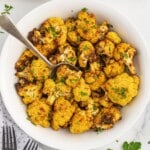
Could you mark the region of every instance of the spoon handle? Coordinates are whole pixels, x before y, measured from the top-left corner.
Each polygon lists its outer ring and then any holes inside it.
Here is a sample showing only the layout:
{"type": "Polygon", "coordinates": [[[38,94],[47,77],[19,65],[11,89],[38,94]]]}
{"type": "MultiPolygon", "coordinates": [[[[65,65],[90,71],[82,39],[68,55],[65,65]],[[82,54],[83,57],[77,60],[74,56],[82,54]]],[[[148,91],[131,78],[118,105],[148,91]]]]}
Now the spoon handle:
{"type": "Polygon", "coordinates": [[[30,41],[25,38],[17,28],[11,19],[6,15],[0,15],[0,25],[2,28],[13,36],[20,41],[30,49],[28,50],[31,50],[35,55],[43,60],[51,69],[55,67],[50,61],[37,50],[30,41]]]}

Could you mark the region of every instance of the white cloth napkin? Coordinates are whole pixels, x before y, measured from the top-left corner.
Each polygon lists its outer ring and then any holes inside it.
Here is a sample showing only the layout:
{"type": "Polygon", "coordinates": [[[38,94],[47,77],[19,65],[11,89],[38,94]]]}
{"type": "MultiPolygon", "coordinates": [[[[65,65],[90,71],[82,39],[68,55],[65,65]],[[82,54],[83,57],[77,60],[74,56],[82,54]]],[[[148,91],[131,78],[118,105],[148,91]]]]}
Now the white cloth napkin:
{"type": "MultiPolygon", "coordinates": [[[[6,125],[11,126],[13,126],[15,130],[17,141],[17,150],[22,150],[28,140],[28,139],[32,139],[28,137],[29,136],[25,134],[14,122],[6,109],[2,101],[2,98],[0,94],[0,149],[2,149],[2,137],[1,139],[2,135],[2,127],[6,125]]],[[[42,150],[40,146],[38,149],[38,150],[42,150]]]]}

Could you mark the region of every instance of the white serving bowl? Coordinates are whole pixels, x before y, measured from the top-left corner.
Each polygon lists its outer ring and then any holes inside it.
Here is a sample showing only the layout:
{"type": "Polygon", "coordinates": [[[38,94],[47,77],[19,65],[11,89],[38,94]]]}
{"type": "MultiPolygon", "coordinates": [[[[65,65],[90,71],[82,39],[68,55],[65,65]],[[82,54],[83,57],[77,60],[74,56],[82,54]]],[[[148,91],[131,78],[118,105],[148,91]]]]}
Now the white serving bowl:
{"type": "Polygon", "coordinates": [[[14,85],[17,80],[15,76],[15,71],[14,67],[15,63],[25,48],[21,43],[11,36],[8,37],[5,43],[1,54],[0,63],[0,85],[3,101],[8,111],[14,120],[19,126],[23,130],[30,136],[41,143],[54,148],[68,150],[84,150],[91,149],[103,146],[115,140],[125,133],[129,129],[133,126],[142,113],[146,106],[148,102],[150,94],[149,95],[150,85],[149,81],[150,73],[150,69],[148,69],[148,65],[150,64],[149,53],[141,36],[134,26],[127,18],[112,8],[111,4],[107,4],[97,1],[99,0],[77,0],[73,1],[65,0],[55,0],[44,4],[37,8],[33,10],[20,20],[17,25],[24,35],[27,36],[28,32],[32,30],[34,27],[38,27],[43,21],[52,16],[60,17],[65,18],[75,15],[80,10],[84,7],[88,8],[91,12],[95,14],[98,21],[106,20],[114,26],[114,30],[117,31],[124,40],[132,44],[137,50],[137,55],[135,61],[136,67],[141,80],[139,92],[138,96],[134,100],[131,104],[122,109],[122,120],[117,123],[113,128],[107,131],[97,134],[95,132],[91,131],[82,134],[78,134],[74,135],[63,129],[58,131],[55,131],[50,128],[43,128],[38,126],[34,126],[31,122],[27,120],[26,108],[17,94],[14,85]]]}

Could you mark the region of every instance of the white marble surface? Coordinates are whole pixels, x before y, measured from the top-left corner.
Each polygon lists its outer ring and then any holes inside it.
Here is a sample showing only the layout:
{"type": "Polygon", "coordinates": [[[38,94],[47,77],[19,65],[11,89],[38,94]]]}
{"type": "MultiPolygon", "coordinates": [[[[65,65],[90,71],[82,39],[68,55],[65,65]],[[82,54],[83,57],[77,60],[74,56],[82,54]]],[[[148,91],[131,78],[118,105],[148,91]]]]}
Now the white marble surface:
{"type": "MultiPolygon", "coordinates": [[[[110,3],[119,10],[123,13],[127,15],[132,22],[137,25],[137,27],[144,37],[147,43],[150,43],[150,30],[149,32],[150,21],[149,17],[150,11],[150,1],[148,0],[104,0],[109,3],[110,3]]],[[[109,148],[115,150],[121,150],[122,144],[125,141],[133,141],[131,140],[140,141],[142,144],[142,150],[150,150],[150,144],[148,144],[148,141],[150,141],[150,103],[145,111],[145,112],[138,121],[133,128],[126,133],[127,134],[123,136],[112,143],[109,144],[102,148],[98,148],[97,150],[106,150],[109,148]]],[[[11,16],[16,22],[20,19],[27,13],[34,8],[49,0],[0,0],[0,12],[2,11],[5,3],[14,6],[14,10],[11,12],[11,16]]],[[[8,113],[3,105],[0,96],[0,126],[4,123],[10,124],[14,124],[16,130],[19,143],[18,145],[19,145],[18,149],[21,150],[23,146],[29,137],[22,131],[18,128],[16,124],[13,122],[8,113]]],[[[0,34],[0,52],[1,50],[4,42],[7,36],[6,32],[5,34],[0,34]]],[[[40,145],[41,149],[46,150],[54,150],[51,148],[45,147],[44,145],[40,145]]],[[[1,131],[0,133],[0,138],[1,136],[1,131]]],[[[0,145],[1,147],[1,142],[0,145]]]]}

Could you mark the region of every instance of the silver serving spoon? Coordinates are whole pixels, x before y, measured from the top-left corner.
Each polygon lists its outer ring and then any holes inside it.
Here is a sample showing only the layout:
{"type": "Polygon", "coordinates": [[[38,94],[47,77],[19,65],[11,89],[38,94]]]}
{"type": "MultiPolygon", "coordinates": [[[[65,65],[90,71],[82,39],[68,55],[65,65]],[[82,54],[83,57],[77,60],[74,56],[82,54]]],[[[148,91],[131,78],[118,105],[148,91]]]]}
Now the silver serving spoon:
{"type": "Polygon", "coordinates": [[[79,69],[71,64],[62,62],[63,63],[59,63],[55,65],[51,63],[48,59],[39,52],[35,46],[33,46],[33,45],[28,39],[27,41],[27,37],[26,39],[17,28],[11,19],[6,15],[0,15],[0,25],[2,28],[13,36],[20,41],[30,49],[28,50],[31,50],[36,56],[40,58],[48,65],[51,70],[51,72],[50,76],[53,77],[54,77],[54,76],[56,72],[57,67],[59,67],[61,65],[68,65],[70,68],[75,70],[78,71],[79,69]]]}

